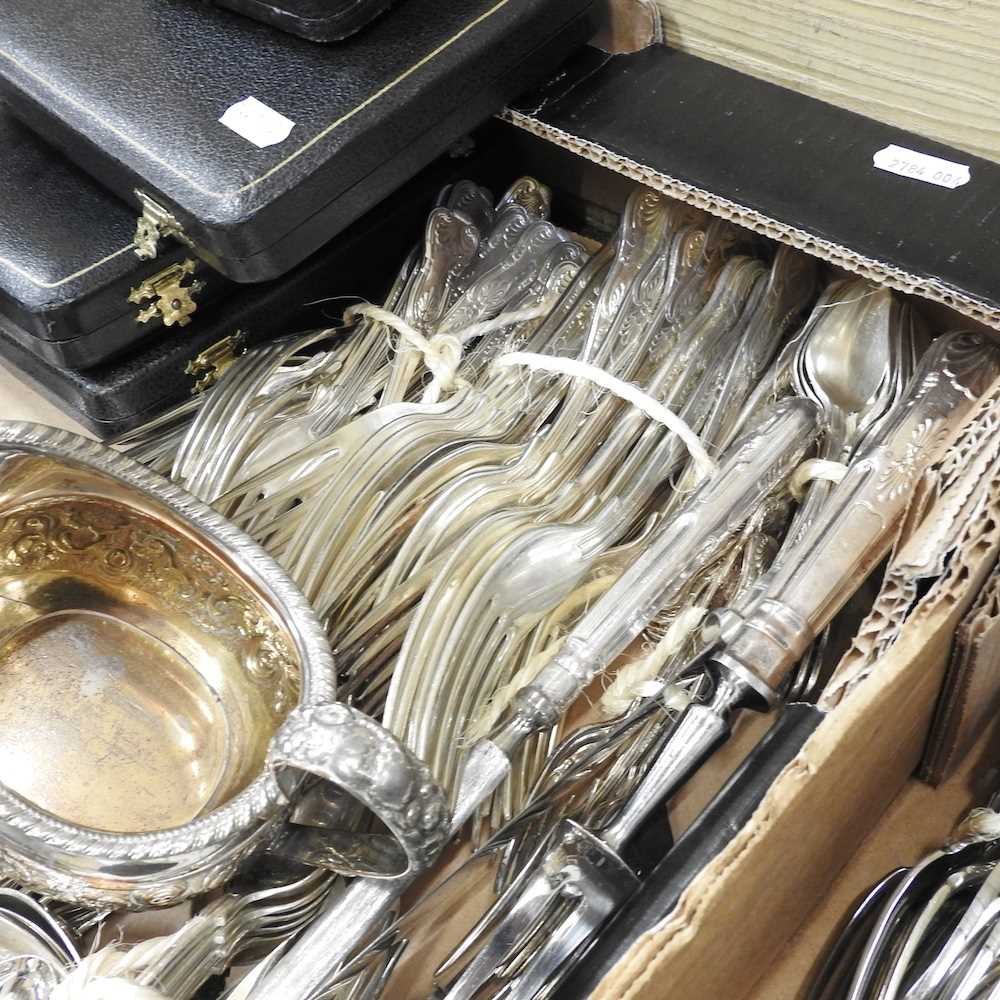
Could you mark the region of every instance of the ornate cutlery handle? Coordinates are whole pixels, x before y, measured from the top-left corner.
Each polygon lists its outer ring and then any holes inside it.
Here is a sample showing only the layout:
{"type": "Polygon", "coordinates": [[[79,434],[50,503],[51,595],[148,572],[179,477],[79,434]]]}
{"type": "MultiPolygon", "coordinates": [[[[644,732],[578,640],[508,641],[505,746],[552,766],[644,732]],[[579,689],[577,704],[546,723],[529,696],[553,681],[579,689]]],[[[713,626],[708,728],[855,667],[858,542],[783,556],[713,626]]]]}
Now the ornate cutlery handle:
{"type": "Polygon", "coordinates": [[[172,1000],[189,1000],[211,976],[221,974],[249,947],[291,937],[314,916],[325,899],[334,881],[326,872],[314,871],[298,881],[241,895],[226,895],[210,903],[172,936],[164,949],[134,977],[136,984],[151,987],[172,1000]]]}
{"type": "Polygon", "coordinates": [[[218,901],[209,909],[189,920],[173,938],[171,950],[153,962],[136,977],[136,985],[152,987],[173,1000],[186,1000],[213,975],[225,971],[229,944],[229,925],[240,908],[240,900],[227,896],[218,901]]]}
{"type": "Polygon", "coordinates": [[[1000,372],[1000,349],[976,335],[963,333],[943,336],[930,348],[891,421],[851,464],[845,477],[831,493],[821,512],[789,549],[781,553],[775,570],[760,588],[755,588],[748,602],[719,614],[721,648],[712,659],[736,674],[769,704],[775,701],[782,682],[816,636],[887,553],[916,481],[935,459],[949,434],[1000,372]]]}
{"type": "Polygon", "coordinates": [[[305,775],[317,776],[351,795],[379,818],[391,834],[390,838],[358,832],[339,837],[331,833],[324,858],[311,858],[309,862],[343,874],[392,879],[405,874],[417,875],[433,862],[448,839],[451,823],[445,794],[434,781],[427,766],[388,731],[361,712],[340,702],[294,709],[273,740],[268,763],[287,798],[294,802],[305,775]]]}
{"type": "Polygon", "coordinates": [[[886,553],[915,481],[933,460],[955,422],[966,414],[1000,371],[1000,351],[976,336],[960,334],[942,338],[932,349],[884,432],[851,467],[815,519],[781,557],[769,580],[753,591],[746,605],[719,615],[721,648],[711,651],[709,668],[717,683],[708,703],[689,706],[627,808],[602,835],[608,845],[619,851],[647,813],[674,793],[728,737],[731,710],[762,695],[765,705],[777,699],[779,685],[813,640],[886,553]]]}

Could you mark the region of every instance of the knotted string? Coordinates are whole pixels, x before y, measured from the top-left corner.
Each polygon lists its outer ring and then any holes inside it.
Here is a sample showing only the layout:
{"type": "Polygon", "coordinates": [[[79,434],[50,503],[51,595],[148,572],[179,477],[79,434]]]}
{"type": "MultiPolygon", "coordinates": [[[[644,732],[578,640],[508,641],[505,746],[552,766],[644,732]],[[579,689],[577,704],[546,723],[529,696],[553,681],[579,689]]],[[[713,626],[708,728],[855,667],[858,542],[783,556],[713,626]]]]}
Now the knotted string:
{"type": "Polygon", "coordinates": [[[1000,813],[989,808],[981,807],[972,809],[960,822],[954,829],[949,840],[950,844],[988,841],[1000,839],[1000,813]]]}
{"type": "Polygon", "coordinates": [[[668,659],[679,651],[700,626],[709,609],[702,607],[687,607],[680,612],[651,652],[622,668],[602,696],[599,707],[604,717],[613,717],[623,714],[637,699],[662,694],[668,708],[682,710],[690,700],[690,696],[679,686],[668,683],[656,677],[668,659]]]}
{"type": "Polygon", "coordinates": [[[805,486],[810,482],[816,480],[823,480],[836,484],[842,481],[849,467],[843,463],[815,458],[803,461],[796,469],[789,482],[789,491],[795,500],[800,501],[804,498],[805,486]]]}
{"type": "MultiPolygon", "coordinates": [[[[465,384],[457,375],[466,343],[484,335],[547,315],[553,303],[546,301],[536,306],[502,313],[492,319],[473,324],[455,333],[437,333],[428,338],[402,317],[382,307],[367,303],[350,306],[343,314],[347,324],[363,317],[384,324],[398,333],[400,337],[421,354],[432,377],[421,398],[422,403],[437,403],[443,393],[465,384]]],[[[714,474],[718,468],[698,436],[684,420],[659,401],[633,384],[621,379],[594,365],[579,360],[527,352],[511,352],[495,359],[493,365],[498,368],[516,366],[584,379],[610,392],[634,406],[678,436],[691,456],[699,481],[714,474]]],[[[811,458],[800,465],[791,478],[789,489],[795,499],[802,500],[805,484],[820,478],[837,484],[843,477],[847,467],[841,463],[811,458]]]]}
{"type": "MultiPolygon", "coordinates": [[[[348,307],[343,316],[348,324],[362,317],[387,325],[422,355],[433,379],[423,394],[422,403],[436,402],[443,393],[460,385],[457,373],[466,343],[482,335],[547,315],[551,303],[499,314],[494,319],[474,324],[455,334],[439,333],[427,338],[400,315],[368,303],[348,307]]],[[[719,468],[694,430],[679,416],[642,389],[594,365],[579,360],[528,352],[509,352],[492,361],[495,369],[517,366],[586,380],[626,401],[679,437],[693,461],[699,481],[713,475],[719,468]]],[[[683,697],[670,686],[654,679],[662,665],[698,627],[708,610],[700,608],[685,609],[650,654],[623,669],[602,698],[602,707],[608,715],[622,711],[638,697],[651,692],[650,684],[656,684],[655,694],[666,687],[664,694],[682,707],[683,697]]],[[[489,730],[519,688],[530,681],[555,654],[562,642],[556,642],[535,656],[509,683],[502,686],[470,725],[467,737],[474,739],[489,730]]],[[[791,478],[788,490],[800,501],[806,483],[820,478],[837,484],[848,468],[840,463],[811,458],[800,465],[791,478]]]]}
{"type": "Polygon", "coordinates": [[[492,319],[473,324],[455,333],[437,333],[428,338],[402,317],[382,307],[367,303],[351,306],[344,313],[345,322],[350,323],[359,318],[366,318],[383,324],[396,331],[403,340],[423,355],[425,365],[432,374],[432,380],[425,389],[421,399],[423,403],[436,403],[444,392],[451,391],[466,383],[456,375],[463,357],[465,345],[470,341],[496,331],[546,316],[551,309],[553,301],[547,300],[536,306],[501,313],[492,319]]]}

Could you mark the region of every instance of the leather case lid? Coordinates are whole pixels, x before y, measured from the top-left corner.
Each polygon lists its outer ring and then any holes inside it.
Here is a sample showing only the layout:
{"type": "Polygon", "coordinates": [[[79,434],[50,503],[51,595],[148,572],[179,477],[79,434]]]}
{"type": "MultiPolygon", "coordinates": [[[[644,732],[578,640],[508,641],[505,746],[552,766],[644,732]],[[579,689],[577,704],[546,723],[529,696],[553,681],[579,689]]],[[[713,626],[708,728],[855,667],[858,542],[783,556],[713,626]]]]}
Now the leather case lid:
{"type": "Polygon", "coordinates": [[[134,428],[188,397],[199,376],[189,373],[189,363],[208,348],[240,330],[248,343],[283,334],[330,325],[339,319],[346,302],[329,300],[330,296],[364,297],[378,302],[393,277],[389,272],[400,264],[421,233],[426,215],[442,187],[466,174],[467,164],[448,160],[426,171],[352,225],[326,247],[279,280],[238,289],[224,301],[208,306],[199,315],[199,323],[179,331],[166,331],[138,353],[84,371],[62,368],[39,356],[38,341],[12,326],[0,315],[0,361],[13,368],[69,414],[103,438],[134,428]]]}
{"type": "MultiPolygon", "coordinates": [[[[0,106],[0,315],[29,335],[51,344],[51,357],[58,362],[71,356],[79,365],[98,362],[126,344],[136,343],[162,328],[158,318],[139,324],[135,319],[142,307],[128,300],[130,290],[174,261],[192,256],[187,248],[170,249],[155,262],[142,262],[133,254],[134,212],[18,121],[8,110],[0,106]],[[116,342],[109,328],[121,326],[116,342]]],[[[214,273],[199,300],[221,294],[229,283],[214,273]]]]}
{"type": "Polygon", "coordinates": [[[183,0],[96,0],[74,5],[5,0],[0,27],[0,80],[14,109],[120,194],[138,203],[133,190],[140,187],[174,213],[204,258],[238,280],[255,281],[277,276],[310,253],[515,94],[536,83],[595,27],[598,3],[589,0],[402,0],[391,14],[337,47],[318,46],[207,5],[183,0]],[[294,123],[286,139],[261,148],[218,121],[227,110],[250,96],[294,123]]]}
{"type": "Polygon", "coordinates": [[[519,125],[676,197],[895,288],[931,298],[1000,329],[1000,231],[996,223],[1000,165],[683,52],[652,46],[634,53],[611,56],[592,51],[539,97],[534,94],[512,118],[519,125]],[[971,182],[951,190],[873,167],[873,155],[892,144],[969,166],[971,182]]]}
{"type": "Polygon", "coordinates": [[[392,0],[213,0],[218,4],[283,30],[314,41],[327,42],[342,39],[360,29],[389,6],[392,0]]]}

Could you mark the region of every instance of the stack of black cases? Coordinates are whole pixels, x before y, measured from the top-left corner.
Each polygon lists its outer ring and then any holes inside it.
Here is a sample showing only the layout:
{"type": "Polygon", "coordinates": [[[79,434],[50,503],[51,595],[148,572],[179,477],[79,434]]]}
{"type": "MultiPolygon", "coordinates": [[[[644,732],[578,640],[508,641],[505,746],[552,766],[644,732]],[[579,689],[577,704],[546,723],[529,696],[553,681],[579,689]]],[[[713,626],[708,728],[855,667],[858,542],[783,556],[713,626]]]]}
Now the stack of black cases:
{"type": "Polygon", "coordinates": [[[538,84],[595,30],[599,5],[593,0],[426,0],[259,3],[249,0],[97,0],[70,8],[53,0],[6,0],[0,27],[0,299],[0,358],[98,435],[107,438],[139,425],[211,381],[213,361],[252,341],[331,322],[339,311],[330,299],[339,294],[378,298],[386,277],[385,262],[402,260],[439,186],[449,179],[447,150],[516,95],[538,84]]]}

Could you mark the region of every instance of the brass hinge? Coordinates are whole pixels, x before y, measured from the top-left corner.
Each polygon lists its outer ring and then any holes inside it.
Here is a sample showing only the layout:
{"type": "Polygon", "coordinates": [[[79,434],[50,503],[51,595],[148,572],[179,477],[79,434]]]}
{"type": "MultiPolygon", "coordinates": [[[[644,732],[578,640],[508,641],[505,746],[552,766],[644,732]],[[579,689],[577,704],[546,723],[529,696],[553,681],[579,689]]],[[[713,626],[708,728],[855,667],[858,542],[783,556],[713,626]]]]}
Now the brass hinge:
{"type": "Polygon", "coordinates": [[[134,241],[136,254],[140,259],[147,260],[155,259],[158,253],[158,246],[161,239],[171,236],[190,247],[193,243],[184,233],[180,223],[172,214],[142,191],[136,190],[136,195],[142,206],[142,213],[138,219],[134,241]]]}
{"type": "Polygon", "coordinates": [[[187,365],[185,373],[198,379],[192,389],[192,395],[199,394],[214,385],[226,370],[241,356],[247,352],[246,334],[239,330],[207,348],[187,365]]]}
{"type": "Polygon", "coordinates": [[[155,318],[161,318],[164,326],[186,326],[198,306],[193,297],[204,288],[204,282],[195,280],[185,285],[184,280],[194,273],[197,266],[194,260],[187,259],[180,263],[174,263],[129,291],[128,302],[141,305],[148,300],[154,300],[136,315],[137,323],[146,323],[155,318]]]}

